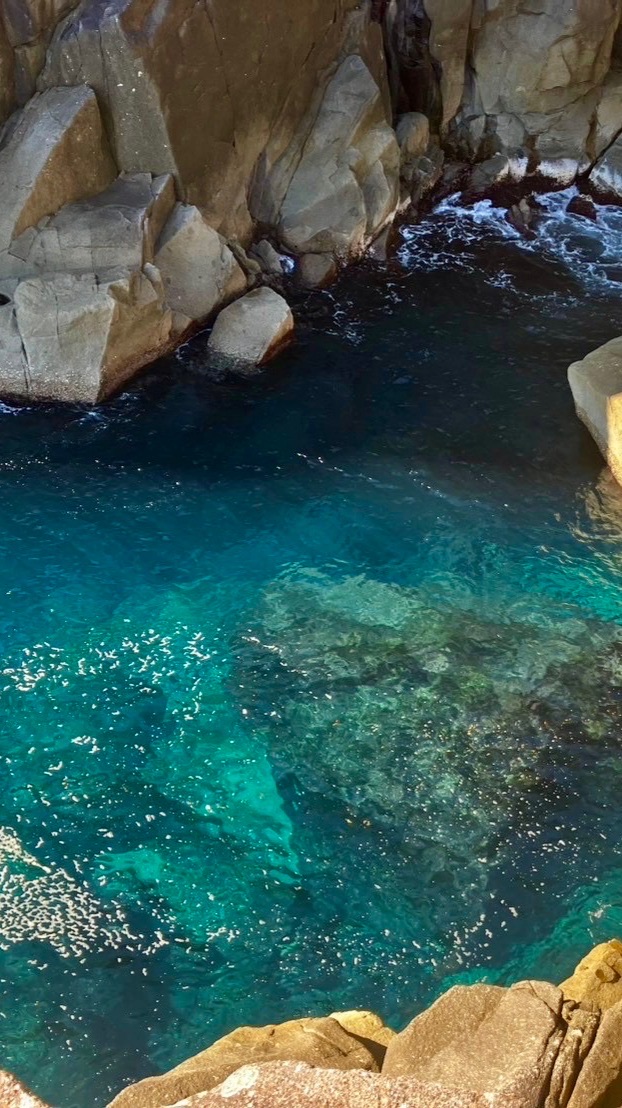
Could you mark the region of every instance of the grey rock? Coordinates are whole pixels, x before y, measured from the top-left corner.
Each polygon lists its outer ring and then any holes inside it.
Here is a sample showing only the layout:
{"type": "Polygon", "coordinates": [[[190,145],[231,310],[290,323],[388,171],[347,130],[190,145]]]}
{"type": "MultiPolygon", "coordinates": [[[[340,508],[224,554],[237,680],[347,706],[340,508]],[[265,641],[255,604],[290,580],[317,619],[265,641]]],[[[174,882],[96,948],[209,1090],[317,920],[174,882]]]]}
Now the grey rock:
{"type": "Polygon", "coordinates": [[[394,132],[387,122],[381,91],[361,57],[353,54],[342,62],[329,84],[319,106],[310,113],[304,126],[269,174],[259,180],[251,198],[251,207],[256,220],[277,226],[279,237],[285,248],[295,254],[326,253],[347,257],[359,254],[393,217],[398,203],[399,150],[394,132]]]}
{"type": "Polygon", "coordinates": [[[250,252],[250,256],[257,261],[264,273],[273,276],[283,276],[283,265],[279,254],[269,241],[263,239],[251,248],[250,252]]]}
{"type": "Polygon", "coordinates": [[[199,206],[209,224],[229,238],[235,235],[247,242],[253,229],[246,201],[260,160],[272,167],[300,129],[313,99],[337,62],[351,30],[356,0],[314,0],[295,6],[288,0],[262,0],[261,18],[257,18],[257,0],[215,0],[208,5],[190,0],[160,0],[157,6],[138,0],[101,1],[80,5],[53,36],[40,82],[42,87],[86,83],[95,90],[107,120],[118,165],[128,172],[174,173],[182,201],[199,206]]]}
{"type": "Polygon", "coordinates": [[[589,178],[591,189],[602,200],[616,202],[622,200],[622,137],[617,139],[595,164],[590,173],[589,178]]]}
{"type": "Polygon", "coordinates": [[[261,288],[249,293],[223,310],[217,318],[208,345],[213,352],[238,361],[258,365],[264,364],[289,342],[293,336],[294,322],[290,308],[284,298],[269,288],[261,288]]]}
{"type": "MultiPolygon", "coordinates": [[[[116,271],[105,278],[87,274],[62,274],[28,279],[21,282],[15,292],[15,319],[22,340],[26,362],[24,395],[31,399],[47,399],[93,404],[118,388],[142,366],[167,350],[171,341],[171,312],[165,309],[163,291],[157,270],[148,264],[144,271],[116,271]]],[[[0,389],[5,386],[0,365],[0,389]]]]}
{"type": "Polygon", "coordinates": [[[122,176],[108,188],[94,197],[66,205],[54,216],[45,219],[12,242],[6,256],[0,255],[0,272],[12,272],[22,276],[56,272],[79,273],[100,273],[113,268],[140,269],[147,262],[153,262],[155,243],[175,203],[174,183],[170,174],[154,179],[148,174],[122,176]]]}
{"type": "Polygon", "coordinates": [[[430,139],[430,130],[428,118],[420,112],[411,112],[403,115],[399,118],[396,128],[396,136],[400,148],[402,163],[408,163],[424,154],[428,147],[430,139]]]}
{"type": "Polygon", "coordinates": [[[303,287],[311,289],[324,287],[333,280],[337,272],[337,264],[332,254],[306,254],[300,260],[297,271],[298,280],[303,287]]]}
{"type": "Polygon", "coordinates": [[[158,242],[155,263],[161,274],[167,303],[176,312],[196,322],[206,320],[219,305],[246,290],[246,277],[225,241],[205,220],[196,207],[177,204],[158,242]]]}
{"type": "Polygon", "coordinates": [[[22,232],[76,199],[100,192],[110,184],[117,174],[105,139],[96,98],[91,89],[82,86],[70,89],[52,89],[33,98],[15,121],[8,140],[0,151],[0,178],[3,184],[3,201],[0,213],[0,252],[22,232]]]}

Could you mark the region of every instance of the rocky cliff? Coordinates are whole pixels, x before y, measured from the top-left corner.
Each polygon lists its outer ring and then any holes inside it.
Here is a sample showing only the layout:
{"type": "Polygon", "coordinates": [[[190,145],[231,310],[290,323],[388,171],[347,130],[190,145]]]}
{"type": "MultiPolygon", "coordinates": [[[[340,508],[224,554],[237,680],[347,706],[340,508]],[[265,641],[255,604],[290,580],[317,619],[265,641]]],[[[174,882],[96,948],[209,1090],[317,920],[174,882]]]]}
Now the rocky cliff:
{"type": "MultiPolygon", "coordinates": [[[[122,1091],[109,1108],[329,1108],[618,1108],[622,1102],[622,943],[615,940],[595,948],[560,987],[541,981],[525,981],[508,988],[487,985],[455,986],[398,1034],[370,1011],[338,1012],[324,1018],[306,1018],[260,1028],[241,1027],[163,1076],[149,1078],[122,1091]]],[[[46,1108],[7,1074],[0,1073],[0,1091],[4,1108],[46,1108]]]]}
{"type": "MultiPolygon", "coordinates": [[[[124,383],[140,366],[172,348],[222,306],[260,283],[274,283],[282,294],[284,274],[295,265],[298,280],[311,286],[331,278],[336,266],[362,253],[409,203],[418,202],[442,180],[443,165],[458,163],[472,192],[527,176],[564,184],[578,176],[599,195],[622,195],[622,81],[620,35],[622,0],[339,0],[261,0],[202,0],[0,0],[0,170],[4,202],[0,220],[0,391],[18,396],[96,402],[124,383]]],[[[262,358],[282,344],[286,307],[270,300],[262,358]]],[[[238,318],[236,335],[222,347],[244,353],[238,318]]]]}

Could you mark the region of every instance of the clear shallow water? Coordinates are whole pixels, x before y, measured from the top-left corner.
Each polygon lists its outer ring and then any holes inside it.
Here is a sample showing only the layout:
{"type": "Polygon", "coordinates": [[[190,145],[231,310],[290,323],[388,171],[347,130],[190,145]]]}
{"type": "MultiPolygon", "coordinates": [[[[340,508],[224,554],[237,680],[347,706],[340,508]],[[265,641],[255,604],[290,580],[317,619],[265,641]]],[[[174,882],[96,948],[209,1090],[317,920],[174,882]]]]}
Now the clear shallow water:
{"type": "Polygon", "coordinates": [[[482,975],[500,983],[528,973],[562,978],[589,944],[622,930],[622,498],[574,415],[565,377],[568,362],[621,331],[622,212],[606,210],[598,227],[563,216],[563,198],[548,199],[539,242],[524,245],[488,205],[466,213],[453,201],[404,236],[398,259],[386,266],[351,270],[337,288],[300,301],[300,342],[268,372],[251,380],[217,379],[207,364],[202,338],[101,411],[3,409],[0,418],[0,637],[3,649],[0,694],[0,1058],[61,1108],[101,1105],[126,1081],[169,1067],[235,1026],[362,1004],[402,1023],[452,982],[482,975]]]}

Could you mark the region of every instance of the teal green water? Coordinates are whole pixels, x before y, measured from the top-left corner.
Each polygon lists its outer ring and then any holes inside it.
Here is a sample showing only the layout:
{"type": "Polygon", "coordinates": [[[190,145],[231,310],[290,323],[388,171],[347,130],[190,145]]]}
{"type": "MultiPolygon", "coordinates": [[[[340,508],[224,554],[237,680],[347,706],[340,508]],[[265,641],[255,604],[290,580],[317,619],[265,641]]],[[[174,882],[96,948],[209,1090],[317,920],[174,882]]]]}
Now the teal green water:
{"type": "Polygon", "coordinates": [[[598,228],[562,217],[561,201],[551,200],[539,244],[526,246],[485,206],[469,214],[450,204],[404,237],[399,258],[385,267],[354,269],[334,289],[299,301],[299,344],[270,370],[252,379],[218,378],[200,339],[99,412],[6,408],[0,415],[0,766],[0,1060],[60,1108],[100,1106],[125,1083],[174,1064],[237,1025],[362,1005],[403,1023],[455,979],[505,981],[529,973],[562,978],[589,944],[622,930],[622,496],[574,415],[565,377],[567,363],[621,330],[622,214],[606,211],[598,228]]]}

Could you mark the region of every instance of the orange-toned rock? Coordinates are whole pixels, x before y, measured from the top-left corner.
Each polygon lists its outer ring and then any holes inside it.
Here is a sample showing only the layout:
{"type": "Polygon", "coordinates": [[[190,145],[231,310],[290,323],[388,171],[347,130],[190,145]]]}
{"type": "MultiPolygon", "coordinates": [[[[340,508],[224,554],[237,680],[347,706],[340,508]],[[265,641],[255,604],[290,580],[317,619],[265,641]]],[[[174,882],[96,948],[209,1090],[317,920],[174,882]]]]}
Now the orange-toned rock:
{"type": "Polygon", "coordinates": [[[608,942],[598,945],[579,963],[572,976],[562,983],[560,987],[566,998],[590,1007],[605,1010],[622,1001],[622,942],[614,939],[608,942]]]}

